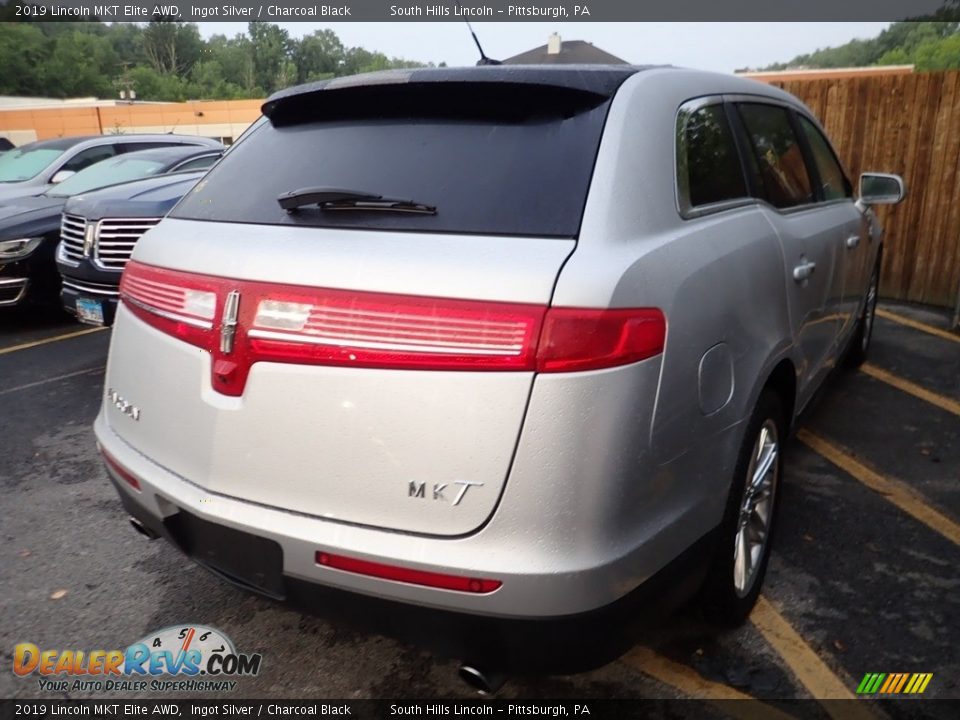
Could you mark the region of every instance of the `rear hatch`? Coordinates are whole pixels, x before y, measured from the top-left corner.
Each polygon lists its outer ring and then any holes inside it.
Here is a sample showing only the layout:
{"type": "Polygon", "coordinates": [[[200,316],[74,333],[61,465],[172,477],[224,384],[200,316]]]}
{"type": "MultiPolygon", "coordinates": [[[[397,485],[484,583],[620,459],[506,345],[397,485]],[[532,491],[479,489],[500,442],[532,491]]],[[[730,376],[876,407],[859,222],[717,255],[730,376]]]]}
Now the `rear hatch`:
{"type": "Polygon", "coordinates": [[[537,365],[537,344],[558,273],[575,245],[610,97],[628,69],[571,82],[569,72],[515,82],[515,73],[475,71],[390,74],[378,79],[322,84],[284,93],[264,105],[270,121],[247,135],[138,246],[121,285],[123,305],[113,336],[106,390],[138,408],[137,419],[108,402],[108,422],[125,441],[163,467],[215,493],[341,522],[435,535],[461,535],[479,528],[493,512],[508,475],[537,365]]]}

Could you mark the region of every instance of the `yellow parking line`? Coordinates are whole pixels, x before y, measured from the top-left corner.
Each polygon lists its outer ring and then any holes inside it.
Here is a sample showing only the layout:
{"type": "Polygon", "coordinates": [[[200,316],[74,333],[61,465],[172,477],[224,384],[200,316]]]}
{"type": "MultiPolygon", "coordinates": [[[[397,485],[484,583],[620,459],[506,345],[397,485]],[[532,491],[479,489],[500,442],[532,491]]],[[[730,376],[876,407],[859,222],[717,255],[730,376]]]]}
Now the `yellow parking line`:
{"type": "Polygon", "coordinates": [[[868,467],[854,457],[849,451],[818,436],[805,429],[800,429],[797,434],[798,439],[816,452],[907,513],[956,544],[960,545],[960,524],[933,508],[910,487],[901,481],[887,477],[868,467]]]}
{"type": "Polygon", "coordinates": [[[960,342],[960,335],[951,332],[880,308],[875,311],[877,316],[912,328],[917,329],[932,335],[956,342],[960,342]]]}
{"type": "Polygon", "coordinates": [[[869,363],[862,365],[860,370],[869,376],[881,381],[947,411],[960,416],[960,401],[935,393],[919,385],[869,363]]]}
{"type": "MultiPolygon", "coordinates": [[[[856,697],[851,690],[852,682],[843,680],[831,670],[765,597],[761,596],[750,617],[752,623],[781,657],[796,677],[816,700],[830,700],[837,699],[852,700],[856,697]]],[[[859,720],[873,719],[878,716],[866,705],[858,703],[845,703],[841,704],[823,703],[825,711],[837,720],[859,720]]]]}
{"type": "Polygon", "coordinates": [[[711,702],[737,700],[749,700],[749,703],[718,703],[724,714],[744,720],[759,720],[763,718],[771,718],[775,720],[795,720],[791,715],[724,684],[705,679],[690,667],[670,660],[643,646],[636,646],[620,659],[625,664],[679,691],[688,697],[711,702]]]}
{"type": "Polygon", "coordinates": [[[81,330],[40,340],[4,348],[0,348],[0,355],[6,354],[39,346],[46,344],[101,331],[108,329],[104,327],[96,327],[81,330]]]}

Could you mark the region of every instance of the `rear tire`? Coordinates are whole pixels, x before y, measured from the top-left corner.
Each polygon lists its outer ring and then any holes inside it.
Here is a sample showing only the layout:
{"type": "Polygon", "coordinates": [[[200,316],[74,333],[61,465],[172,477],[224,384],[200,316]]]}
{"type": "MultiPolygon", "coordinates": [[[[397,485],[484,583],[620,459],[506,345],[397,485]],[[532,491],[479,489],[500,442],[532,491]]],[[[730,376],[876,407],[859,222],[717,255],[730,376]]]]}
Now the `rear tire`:
{"type": "Polygon", "coordinates": [[[862,365],[867,359],[873,330],[879,285],[880,263],[879,257],[872,272],[863,311],[849,349],[843,363],[849,368],[854,369],[862,365]]]}
{"type": "Polygon", "coordinates": [[[746,619],[758,599],[768,562],[778,505],[782,460],[782,444],[786,437],[786,424],[779,395],[766,388],[762,393],[748,423],[737,461],[724,516],[720,529],[718,546],[701,591],[701,604],[708,620],[722,626],[737,626],[746,619]]]}

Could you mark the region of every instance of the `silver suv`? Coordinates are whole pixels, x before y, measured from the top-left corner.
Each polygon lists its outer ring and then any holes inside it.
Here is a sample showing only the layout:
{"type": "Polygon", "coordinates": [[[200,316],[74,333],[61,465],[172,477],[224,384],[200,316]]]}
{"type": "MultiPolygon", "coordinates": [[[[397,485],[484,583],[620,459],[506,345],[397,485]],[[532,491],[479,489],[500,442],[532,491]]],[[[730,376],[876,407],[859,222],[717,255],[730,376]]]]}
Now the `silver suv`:
{"type": "Polygon", "coordinates": [[[267,118],[139,242],[123,277],[97,437],[112,479],[138,530],[151,537],[163,535],[204,566],[247,589],[329,611],[337,599],[380,629],[424,640],[431,629],[444,638],[443,651],[489,665],[529,668],[515,653],[536,647],[552,660],[576,640],[593,647],[598,625],[641,618],[636,604],[699,591],[709,616],[725,624],[743,621],[757,598],[769,555],[785,439],[797,415],[839,359],[861,360],[869,347],[882,239],[868,206],[900,201],[904,186],[896,176],[864,175],[858,197],[811,111],[787,93],[746,79],[672,68],[531,66],[400,71],[326,81],[279,92],[262,107],[267,118]]]}

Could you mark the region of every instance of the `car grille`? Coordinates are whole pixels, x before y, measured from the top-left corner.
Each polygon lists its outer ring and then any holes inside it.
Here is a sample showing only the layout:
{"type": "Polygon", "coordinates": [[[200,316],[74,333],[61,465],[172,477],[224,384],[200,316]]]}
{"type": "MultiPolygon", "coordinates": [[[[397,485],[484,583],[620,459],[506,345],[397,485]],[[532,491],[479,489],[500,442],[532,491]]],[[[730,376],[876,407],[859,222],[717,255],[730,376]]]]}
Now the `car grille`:
{"type": "Polygon", "coordinates": [[[84,237],[86,222],[84,218],[76,216],[63,214],[61,222],[61,234],[62,246],[61,251],[64,258],[74,261],[79,261],[83,259],[83,253],[84,237]]]}
{"type": "Polygon", "coordinates": [[[99,264],[105,268],[121,270],[129,260],[131,256],[136,243],[144,233],[159,222],[161,218],[139,218],[135,219],[108,219],[100,221],[97,235],[96,258],[99,264]]]}
{"type": "Polygon", "coordinates": [[[62,283],[63,287],[73,290],[85,295],[91,295],[114,298],[119,297],[119,284],[112,284],[96,283],[79,280],[65,276],[62,276],[62,283]]]}

